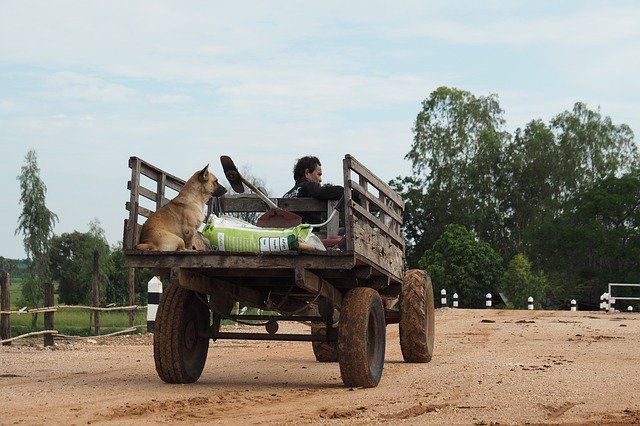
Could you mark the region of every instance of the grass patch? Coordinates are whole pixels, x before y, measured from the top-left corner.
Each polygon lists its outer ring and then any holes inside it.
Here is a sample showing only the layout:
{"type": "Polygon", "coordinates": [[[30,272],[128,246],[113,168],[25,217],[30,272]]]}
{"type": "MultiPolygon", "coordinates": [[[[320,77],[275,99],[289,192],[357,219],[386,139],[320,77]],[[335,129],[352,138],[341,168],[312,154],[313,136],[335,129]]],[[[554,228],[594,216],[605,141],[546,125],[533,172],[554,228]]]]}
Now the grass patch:
{"type": "MultiPolygon", "coordinates": [[[[93,335],[93,321],[91,320],[90,311],[78,309],[65,309],[62,306],[54,315],[54,329],[63,334],[79,336],[88,336],[93,335]]],[[[107,334],[125,329],[129,327],[129,312],[107,311],[105,312],[100,312],[100,326],[101,334],[107,334]]],[[[32,327],[32,314],[21,314],[11,315],[11,323],[12,335],[15,336],[30,332],[44,330],[44,314],[40,312],[37,316],[36,326],[32,327]]],[[[134,325],[146,325],[146,318],[147,312],[145,307],[135,310],[134,325]]],[[[139,328],[137,332],[146,332],[146,328],[139,328]]]]}

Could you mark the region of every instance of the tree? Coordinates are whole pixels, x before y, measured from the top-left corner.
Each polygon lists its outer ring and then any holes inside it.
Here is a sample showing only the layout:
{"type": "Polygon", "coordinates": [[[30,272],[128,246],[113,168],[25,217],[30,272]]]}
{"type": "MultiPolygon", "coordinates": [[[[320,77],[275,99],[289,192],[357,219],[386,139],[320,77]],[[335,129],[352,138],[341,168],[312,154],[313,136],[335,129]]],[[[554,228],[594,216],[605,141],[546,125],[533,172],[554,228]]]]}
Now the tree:
{"type": "Polygon", "coordinates": [[[587,108],[585,104],[579,102],[574,105],[572,111],[566,111],[554,117],[551,123],[551,127],[556,137],[559,170],[558,177],[554,183],[559,192],[558,196],[560,201],[567,201],[583,188],[609,176],[619,176],[630,171],[638,162],[639,158],[632,131],[626,124],[614,125],[610,117],[603,117],[598,110],[594,111],[587,108]]]}
{"type": "Polygon", "coordinates": [[[538,260],[538,254],[531,251],[537,246],[527,239],[545,222],[551,224],[572,208],[571,201],[582,191],[611,176],[619,176],[630,171],[640,160],[631,129],[625,124],[614,124],[610,118],[590,109],[584,103],[576,103],[571,110],[558,114],[547,125],[540,120],[533,120],[523,129],[517,129],[513,136],[503,130],[504,120],[497,96],[477,97],[470,93],[452,88],[440,87],[424,100],[414,126],[414,143],[405,158],[411,162],[412,172],[409,177],[398,177],[391,182],[392,187],[401,193],[405,201],[404,230],[407,243],[407,260],[410,267],[414,267],[425,251],[433,246],[447,224],[457,223],[466,227],[482,240],[490,244],[507,260],[519,252],[538,260]]]}
{"type": "MultiPolygon", "coordinates": [[[[105,300],[110,303],[115,303],[125,305],[129,303],[128,268],[125,262],[124,252],[122,248],[122,243],[118,243],[112,247],[109,256],[108,283],[105,292],[105,300]]],[[[153,273],[150,269],[142,268],[137,268],[135,276],[135,280],[136,304],[147,304],[147,283],[153,277],[153,273]]]]}
{"type": "MultiPolygon", "coordinates": [[[[50,262],[48,254],[50,242],[55,224],[58,220],[57,216],[46,207],[46,186],[40,178],[40,171],[35,150],[29,150],[25,157],[25,162],[18,177],[21,193],[20,202],[23,206],[22,211],[18,219],[18,226],[14,234],[22,233],[25,252],[28,258],[32,261],[30,270],[22,285],[22,303],[31,306],[40,306],[43,300],[43,283],[51,281],[50,262]]],[[[33,323],[35,324],[36,318],[34,314],[33,323]]]]}
{"type": "Polygon", "coordinates": [[[86,234],[75,231],[71,233],[65,233],[52,239],[50,255],[52,262],[52,271],[54,278],[60,283],[58,288],[60,301],[66,304],[90,304],[92,300],[93,264],[94,253],[98,253],[101,300],[104,301],[104,291],[108,286],[108,279],[110,266],[109,247],[104,236],[104,232],[100,226],[100,222],[96,219],[89,224],[90,230],[86,234]]]}
{"type": "Polygon", "coordinates": [[[444,288],[459,294],[461,307],[483,307],[486,293],[495,294],[503,271],[501,256],[485,242],[477,240],[473,234],[463,226],[455,224],[449,224],[430,250],[426,251],[419,262],[419,266],[427,271],[431,277],[434,285],[434,290],[444,288]]]}
{"type": "Polygon", "coordinates": [[[417,116],[414,127],[414,141],[406,158],[412,163],[412,177],[398,178],[391,182],[393,187],[403,193],[406,202],[405,211],[405,221],[409,245],[408,260],[412,266],[423,253],[423,249],[431,246],[447,224],[458,223],[470,228],[483,239],[498,247],[505,238],[499,207],[502,183],[500,173],[503,161],[501,148],[510,136],[501,129],[504,124],[503,113],[496,96],[477,97],[468,92],[441,86],[422,103],[422,109],[417,116]]]}
{"type": "Polygon", "coordinates": [[[607,282],[638,282],[640,278],[640,174],[636,171],[620,177],[610,176],[584,188],[566,204],[566,210],[556,218],[546,217],[533,223],[528,236],[531,248],[537,263],[545,266],[545,268],[563,288],[567,298],[573,298],[584,301],[598,300],[600,294],[606,291],[607,282]]]}
{"type": "Polygon", "coordinates": [[[529,297],[533,297],[535,305],[542,306],[545,299],[548,288],[548,283],[545,275],[541,272],[533,272],[531,263],[524,254],[518,252],[510,262],[502,277],[499,287],[500,292],[506,296],[509,302],[513,307],[523,309],[527,307],[529,297]]]}

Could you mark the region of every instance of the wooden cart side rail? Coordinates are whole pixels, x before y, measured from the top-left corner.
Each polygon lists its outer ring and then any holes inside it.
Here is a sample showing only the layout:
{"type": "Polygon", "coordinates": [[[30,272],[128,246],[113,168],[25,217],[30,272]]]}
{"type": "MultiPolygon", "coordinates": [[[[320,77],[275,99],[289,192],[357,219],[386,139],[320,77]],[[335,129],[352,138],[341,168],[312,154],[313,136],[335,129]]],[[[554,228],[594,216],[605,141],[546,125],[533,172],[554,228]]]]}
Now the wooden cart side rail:
{"type": "Polygon", "coordinates": [[[372,172],[350,155],[346,155],[343,161],[343,168],[345,195],[345,209],[347,240],[347,251],[352,251],[360,255],[361,259],[366,259],[381,267],[397,281],[401,281],[405,248],[404,238],[402,232],[402,219],[404,208],[404,201],[392,188],[376,176],[372,172]]]}
{"type": "Polygon", "coordinates": [[[129,217],[125,221],[123,243],[125,249],[132,249],[138,243],[139,229],[139,216],[148,217],[152,210],[140,206],[140,197],[143,197],[155,203],[155,211],[169,200],[166,196],[166,188],[179,192],[185,183],[185,181],[171,174],[167,173],[162,170],[139,158],[134,156],[129,158],[129,167],[131,170],[131,180],[126,184],[130,192],[130,200],[124,205],[129,213],[129,217]],[[155,191],[142,185],[141,180],[141,176],[146,176],[152,181],[156,183],[155,191]]]}

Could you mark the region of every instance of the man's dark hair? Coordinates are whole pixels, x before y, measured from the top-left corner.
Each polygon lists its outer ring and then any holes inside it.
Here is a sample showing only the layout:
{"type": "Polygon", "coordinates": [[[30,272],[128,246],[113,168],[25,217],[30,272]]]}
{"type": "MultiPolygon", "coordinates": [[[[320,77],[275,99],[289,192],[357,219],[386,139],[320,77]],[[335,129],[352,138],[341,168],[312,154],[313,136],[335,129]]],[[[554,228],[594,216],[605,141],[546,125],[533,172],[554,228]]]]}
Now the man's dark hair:
{"type": "Polygon", "coordinates": [[[312,172],[317,166],[321,166],[320,160],[314,156],[306,156],[297,160],[293,170],[294,180],[296,182],[300,181],[301,179],[305,177],[305,172],[308,170],[312,172]]]}

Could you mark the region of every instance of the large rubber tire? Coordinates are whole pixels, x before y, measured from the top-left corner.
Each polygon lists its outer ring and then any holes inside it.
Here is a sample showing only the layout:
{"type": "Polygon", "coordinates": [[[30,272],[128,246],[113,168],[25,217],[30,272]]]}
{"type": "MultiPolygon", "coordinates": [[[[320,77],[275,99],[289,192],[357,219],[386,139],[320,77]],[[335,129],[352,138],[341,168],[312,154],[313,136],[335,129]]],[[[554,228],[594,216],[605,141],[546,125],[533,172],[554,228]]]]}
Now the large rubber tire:
{"type": "Polygon", "coordinates": [[[192,383],[198,380],[203,370],[208,352],[209,338],[203,336],[209,333],[210,321],[210,312],[207,306],[199,300],[195,292],[172,283],[162,297],[156,317],[153,343],[156,370],[160,378],[167,383],[192,383]]]}
{"type": "Polygon", "coordinates": [[[405,362],[418,363],[428,362],[433,358],[435,326],[434,313],[435,309],[432,282],[426,271],[417,269],[407,270],[404,276],[400,302],[400,313],[399,332],[401,349],[405,362]]]}
{"type": "MultiPolygon", "coordinates": [[[[316,341],[312,341],[313,350],[315,357],[318,362],[334,362],[338,361],[338,355],[337,342],[316,341]]],[[[311,324],[311,334],[314,335],[326,336],[326,325],[323,323],[317,323],[315,322],[311,324]]]]}
{"type": "Polygon", "coordinates": [[[385,354],[385,321],[384,308],[379,294],[374,289],[363,287],[357,287],[352,289],[347,293],[342,302],[338,332],[338,359],[343,383],[350,387],[374,387],[378,385],[382,374],[385,354]]]}

